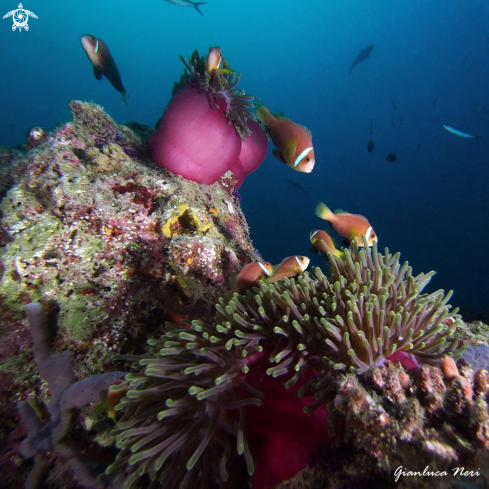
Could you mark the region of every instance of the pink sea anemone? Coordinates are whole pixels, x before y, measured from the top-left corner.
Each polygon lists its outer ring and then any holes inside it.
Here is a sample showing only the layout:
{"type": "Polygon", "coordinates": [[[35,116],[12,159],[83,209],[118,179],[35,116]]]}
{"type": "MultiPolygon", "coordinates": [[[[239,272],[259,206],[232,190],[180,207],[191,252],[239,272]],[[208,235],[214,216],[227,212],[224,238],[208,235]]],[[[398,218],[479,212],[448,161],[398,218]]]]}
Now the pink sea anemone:
{"type": "Polygon", "coordinates": [[[264,159],[268,148],[268,140],[260,126],[250,119],[251,115],[248,108],[253,107],[256,97],[247,94],[235,88],[241,77],[230,70],[226,60],[222,58],[223,68],[216,68],[211,71],[206,70],[206,60],[195,51],[187,63],[182,59],[190,73],[185,70],[184,74],[174,90],[174,95],[163,115],[160,126],[148,139],[147,143],[156,164],[197,183],[212,184],[225,173],[233,168],[240,185],[244,177],[259,166],[264,159]]]}

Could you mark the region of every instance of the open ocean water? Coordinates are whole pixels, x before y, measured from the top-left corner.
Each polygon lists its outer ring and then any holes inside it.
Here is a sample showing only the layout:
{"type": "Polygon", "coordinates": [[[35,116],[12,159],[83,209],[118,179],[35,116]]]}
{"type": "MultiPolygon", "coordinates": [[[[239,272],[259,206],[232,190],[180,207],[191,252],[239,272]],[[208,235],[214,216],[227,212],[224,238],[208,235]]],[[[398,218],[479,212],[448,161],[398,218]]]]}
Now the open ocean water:
{"type": "MultiPolygon", "coordinates": [[[[57,1],[25,0],[23,7],[38,16],[28,20],[29,31],[12,30],[12,17],[0,19],[0,145],[11,146],[26,142],[26,131],[35,125],[49,128],[69,119],[69,100],[82,100],[98,102],[117,122],[136,121],[154,126],[170,99],[171,89],[183,71],[180,54],[187,58],[196,49],[204,55],[210,46],[219,45],[232,68],[244,75],[238,87],[258,97],[273,111],[279,111],[311,129],[317,163],[312,174],[299,174],[275,159],[270,153],[260,168],[246,179],[239,192],[254,244],[267,260],[278,264],[285,255],[302,254],[312,257],[312,266],[320,262],[309,253],[309,230],[327,226],[313,214],[317,202],[367,216],[379,236],[379,248],[401,253],[401,259],[410,261],[415,273],[437,270],[428,290],[454,289],[453,304],[487,318],[489,314],[489,264],[487,248],[489,241],[489,0],[415,0],[408,2],[385,0],[240,1],[211,0],[201,7],[202,17],[195,9],[176,6],[163,0],[131,1],[57,1]],[[91,34],[104,40],[114,56],[130,96],[127,107],[107,80],[95,81],[90,63],[80,44],[80,35],[91,34]],[[372,56],[349,70],[358,53],[373,44],[372,56]],[[446,123],[479,138],[463,138],[442,128],[446,123]],[[389,152],[398,156],[395,162],[386,161],[389,152]],[[366,149],[371,139],[374,145],[372,153],[366,149]]],[[[1,16],[18,8],[18,0],[0,0],[1,16]]]]}

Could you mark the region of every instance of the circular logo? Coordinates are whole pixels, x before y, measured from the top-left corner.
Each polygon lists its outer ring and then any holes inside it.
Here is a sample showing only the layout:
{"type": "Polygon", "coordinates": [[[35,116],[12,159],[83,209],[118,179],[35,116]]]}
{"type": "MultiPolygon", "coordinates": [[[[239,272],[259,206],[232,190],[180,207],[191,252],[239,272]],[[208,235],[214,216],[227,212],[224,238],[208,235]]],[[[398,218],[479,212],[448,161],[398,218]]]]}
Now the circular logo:
{"type": "Polygon", "coordinates": [[[17,9],[13,14],[13,23],[12,30],[25,28],[26,32],[29,29],[28,22],[29,15],[27,13],[24,9],[17,9]]]}

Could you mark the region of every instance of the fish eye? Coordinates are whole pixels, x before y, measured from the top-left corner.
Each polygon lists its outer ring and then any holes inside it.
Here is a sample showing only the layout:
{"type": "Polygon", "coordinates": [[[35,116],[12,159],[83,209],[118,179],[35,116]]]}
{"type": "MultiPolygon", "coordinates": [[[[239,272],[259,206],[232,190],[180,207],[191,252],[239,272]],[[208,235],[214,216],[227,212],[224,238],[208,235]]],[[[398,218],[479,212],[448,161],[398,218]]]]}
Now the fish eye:
{"type": "Polygon", "coordinates": [[[310,160],[310,159],[308,156],[306,159],[306,162],[309,162],[310,160]]]}

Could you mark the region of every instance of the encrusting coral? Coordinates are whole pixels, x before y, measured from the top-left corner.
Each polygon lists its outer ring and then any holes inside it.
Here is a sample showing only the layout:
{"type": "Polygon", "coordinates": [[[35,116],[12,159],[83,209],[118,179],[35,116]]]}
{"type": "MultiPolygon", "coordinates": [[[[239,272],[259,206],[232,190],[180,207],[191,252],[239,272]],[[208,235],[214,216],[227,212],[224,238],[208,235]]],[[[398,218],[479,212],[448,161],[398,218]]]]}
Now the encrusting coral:
{"type": "Polygon", "coordinates": [[[442,290],[428,295],[421,292],[432,274],[411,275],[409,264],[399,265],[399,254],[377,253],[377,247],[360,249],[355,240],[345,252],[345,261],[330,255],[330,279],[319,270],[271,284],[261,281],[258,287],[242,296],[236,294],[230,299],[220,298],[214,323],[209,325],[197,320],[183,327],[167,323],[167,333],[160,339],[150,340],[151,354],[134,364],[135,369],[117,389],[130,389],[117,408],[123,414],[116,426],[117,444],[121,451],[107,473],[119,472],[119,478],[127,477],[124,487],[128,488],[146,474],[154,481],[152,486],[174,487],[184,481],[189,487],[198,480],[202,486],[214,478],[221,487],[226,487],[229,460],[233,452],[244,455],[249,474],[253,474],[254,464],[247,437],[246,411],[263,403],[271,391],[260,392],[270,376],[277,385],[290,389],[297,384],[299,397],[315,395],[304,409],[309,414],[330,399],[339,374],[349,372],[362,373],[385,362],[387,358],[397,352],[408,352],[423,363],[438,363],[445,355],[460,356],[462,352],[457,347],[456,321],[450,326],[443,324],[450,308],[442,290]],[[260,370],[260,375],[251,376],[254,370],[260,370]],[[246,381],[254,378],[253,386],[246,381]]]}
{"type": "Polygon", "coordinates": [[[235,190],[236,179],[230,172],[212,185],[199,185],[155,166],[149,157],[143,138],[150,129],[137,124],[119,125],[96,104],[72,101],[72,120],[49,131],[36,147],[29,151],[0,149],[0,195],[4,197],[0,205],[0,430],[0,479],[10,481],[22,479],[26,473],[26,463],[18,454],[18,446],[26,433],[13,405],[27,398],[38,398],[40,386],[47,385],[36,372],[25,310],[25,304],[39,300],[54,311],[58,332],[52,354],[68,350],[72,352],[73,372],[75,380],[113,370],[115,353],[135,354],[146,351],[146,341],[163,333],[165,321],[191,317],[210,321],[214,315],[214,306],[220,293],[228,290],[228,280],[245,265],[260,258],[253,248],[247,224],[239,203],[239,195],[235,190]]]}
{"type": "Polygon", "coordinates": [[[292,480],[280,485],[278,489],[297,489],[305,487],[341,488],[347,479],[351,485],[345,487],[414,488],[432,487],[441,489],[462,487],[476,489],[489,487],[489,456],[488,371],[473,369],[461,360],[456,365],[452,357],[444,357],[439,367],[425,365],[408,373],[398,361],[391,360],[362,374],[346,374],[337,379],[334,388],[334,400],[328,405],[329,421],[332,430],[337,432],[337,446],[333,455],[331,446],[323,445],[315,451],[310,466],[292,480]]]}
{"type": "Polygon", "coordinates": [[[102,370],[115,351],[129,352],[124,346],[144,345],[147,338],[157,334],[165,321],[179,315],[212,319],[218,294],[227,290],[227,281],[245,265],[257,259],[233,184],[234,177],[224,177],[215,185],[204,187],[155,167],[146,155],[144,142],[128,127],[118,125],[97,105],[72,101],[73,121],[57,128],[36,148],[27,152],[15,152],[11,172],[16,182],[0,205],[0,270],[3,276],[0,285],[0,306],[22,319],[24,304],[40,299],[55,302],[60,311],[58,325],[65,344],[73,345],[85,365],[76,367],[85,375],[102,370]]]}

